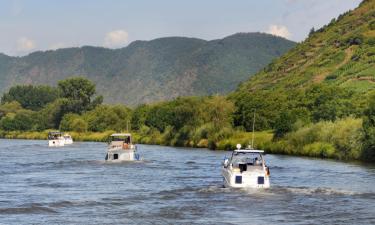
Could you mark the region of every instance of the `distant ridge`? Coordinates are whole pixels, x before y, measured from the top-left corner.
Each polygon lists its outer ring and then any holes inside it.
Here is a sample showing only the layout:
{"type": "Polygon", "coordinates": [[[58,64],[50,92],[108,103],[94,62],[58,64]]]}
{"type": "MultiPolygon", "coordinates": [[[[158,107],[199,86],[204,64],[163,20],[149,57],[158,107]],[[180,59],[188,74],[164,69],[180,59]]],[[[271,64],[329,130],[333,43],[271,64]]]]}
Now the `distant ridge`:
{"type": "Polygon", "coordinates": [[[55,85],[59,80],[78,75],[87,77],[96,83],[98,92],[103,95],[107,103],[125,103],[131,105],[171,99],[178,96],[193,95],[207,95],[219,93],[223,94],[234,90],[240,82],[247,80],[249,76],[255,73],[271,62],[275,58],[280,56],[295,45],[295,43],[280,37],[262,33],[238,33],[224,38],[210,41],[195,38],[177,37],[170,37],[160,38],[149,41],[134,41],[126,47],[118,49],[109,49],[101,47],[86,46],[78,48],[68,48],[44,51],[38,51],[22,57],[10,57],[0,53],[0,93],[4,92],[12,86],[18,84],[46,84],[55,85]]]}

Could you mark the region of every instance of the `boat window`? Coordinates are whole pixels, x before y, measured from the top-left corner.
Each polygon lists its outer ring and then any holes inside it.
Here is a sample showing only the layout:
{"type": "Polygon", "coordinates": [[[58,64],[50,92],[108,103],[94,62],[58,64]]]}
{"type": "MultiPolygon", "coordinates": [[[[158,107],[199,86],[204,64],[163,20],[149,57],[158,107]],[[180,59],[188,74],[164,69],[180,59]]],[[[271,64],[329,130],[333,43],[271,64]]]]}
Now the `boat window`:
{"type": "MultiPolygon", "coordinates": [[[[238,154],[234,154],[232,160],[233,165],[238,167],[240,164],[244,164],[250,166],[262,166],[262,159],[260,154],[248,153],[236,153],[238,154]]],[[[244,171],[246,171],[245,169],[244,171]]]]}
{"type": "Polygon", "coordinates": [[[258,184],[264,184],[264,177],[263,176],[259,176],[258,179],[258,184]]]}
{"type": "Polygon", "coordinates": [[[118,159],[118,154],[114,154],[113,156],[114,160],[118,159]]]}

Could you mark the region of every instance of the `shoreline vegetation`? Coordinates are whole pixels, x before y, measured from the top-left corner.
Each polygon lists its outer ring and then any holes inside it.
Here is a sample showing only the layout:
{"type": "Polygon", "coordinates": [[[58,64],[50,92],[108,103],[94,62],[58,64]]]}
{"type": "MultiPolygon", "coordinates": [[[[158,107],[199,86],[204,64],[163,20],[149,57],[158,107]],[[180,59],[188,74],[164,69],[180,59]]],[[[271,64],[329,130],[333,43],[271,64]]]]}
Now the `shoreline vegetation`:
{"type": "Polygon", "coordinates": [[[57,130],[70,133],[75,141],[105,141],[110,134],[127,130],[132,133],[135,143],[182,147],[207,148],[213,150],[233,150],[238,143],[247,147],[252,139],[254,108],[256,112],[254,148],[262,149],[269,153],[347,160],[356,160],[374,162],[375,130],[375,95],[369,95],[367,104],[355,107],[353,101],[338,94],[338,88],[321,85],[315,86],[299,94],[300,101],[292,101],[287,98],[280,100],[283,94],[273,95],[260,92],[256,95],[191,97],[180,97],[171,101],[142,105],[132,109],[122,105],[105,105],[101,96],[95,96],[95,85],[84,77],[73,77],[59,82],[58,87],[25,85],[12,87],[1,99],[0,112],[0,137],[24,139],[46,139],[48,131],[57,130]]]}
{"type": "MultiPolygon", "coordinates": [[[[181,145],[172,145],[167,143],[162,139],[162,135],[150,137],[146,135],[142,135],[138,133],[134,132],[124,132],[127,133],[132,133],[133,141],[138,144],[159,145],[167,146],[180,147],[205,148],[209,148],[208,141],[207,139],[202,139],[197,142],[192,141],[188,141],[181,145]]],[[[0,131],[0,139],[13,139],[36,140],[47,140],[48,132],[56,130],[34,131],[0,131]]],[[[69,133],[72,137],[74,141],[91,142],[107,142],[108,137],[112,134],[117,132],[113,130],[109,130],[102,132],[83,132],[67,131],[64,133],[69,133]]],[[[246,146],[249,145],[249,139],[250,141],[253,133],[247,132],[239,132],[232,137],[225,139],[217,143],[217,148],[214,150],[232,150],[236,148],[236,144],[241,143],[242,146],[246,146]]],[[[273,133],[270,131],[264,131],[260,132],[255,132],[254,136],[256,140],[256,146],[265,146],[268,142],[272,141],[273,133]]]]}
{"type": "MultiPolygon", "coordinates": [[[[254,132],[254,147],[263,150],[269,154],[275,154],[301,156],[349,161],[356,160],[361,160],[362,148],[361,141],[364,134],[362,127],[362,120],[350,117],[334,122],[328,122],[326,121],[306,126],[288,134],[284,137],[276,140],[274,136],[274,131],[258,131],[254,132]]],[[[236,144],[240,143],[243,147],[251,144],[252,132],[236,131],[229,136],[221,140],[214,143],[214,149],[210,145],[210,140],[204,138],[197,140],[185,140],[184,142],[172,141],[168,141],[165,134],[155,133],[151,135],[146,133],[132,132],[134,142],[140,144],[158,145],[179,147],[207,148],[212,150],[232,150],[236,148],[236,144]]],[[[9,139],[21,139],[46,140],[49,130],[43,131],[0,131],[0,138],[9,139]]],[[[74,141],[106,142],[108,137],[112,134],[117,132],[114,130],[99,132],[87,132],[65,131],[73,137],[74,141]]]]}

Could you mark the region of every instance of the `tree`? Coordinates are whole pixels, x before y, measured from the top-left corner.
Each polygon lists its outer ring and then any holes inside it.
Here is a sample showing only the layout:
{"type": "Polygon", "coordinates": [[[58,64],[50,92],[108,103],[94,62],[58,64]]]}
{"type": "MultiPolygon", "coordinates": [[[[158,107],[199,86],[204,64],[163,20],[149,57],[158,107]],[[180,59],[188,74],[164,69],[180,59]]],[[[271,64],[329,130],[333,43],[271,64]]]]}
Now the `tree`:
{"type": "Polygon", "coordinates": [[[1,100],[2,104],[7,103],[14,101],[19,102],[23,108],[33,110],[39,110],[49,103],[53,101],[58,98],[58,89],[48,86],[39,85],[41,86],[24,85],[18,85],[13,87],[6,93],[2,96],[1,100]]]}
{"type": "Polygon", "coordinates": [[[363,126],[364,132],[363,145],[362,158],[367,161],[375,161],[375,94],[372,94],[370,98],[368,108],[365,110],[364,115],[363,126]]]}
{"type": "Polygon", "coordinates": [[[69,113],[65,115],[64,116],[60,123],[60,130],[65,131],[70,131],[83,132],[87,131],[88,127],[88,125],[87,123],[80,115],[76,114],[69,113]]]}
{"type": "Polygon", "coordinates": [[[293,125],[296,121],[295,117],[288,111],[282,111],[275,123],[274,130],[275,128],[274,135],[274,139],[276,139],[284,137],[285,134],[291,131],[292,131],[293,125]]]}
{"type": "Polygon", "coordinates": [[[84,119],[88,124],[88,130],[93,131],[97,131],[101,132],[107,130],[114,130],[118,132],[125,131],[127,128],[130,129],[129,125],[130,125],[131,112],[130,109],[124,106],[113,106],[101,105],[92,110],[87,112],[82,115],[84,119]]]}
{"type": "Polygon", "coordinates": [[[312,27],[309,32],[308,36],[310,37],[315,33],[315,29],[316,28],[312,27]]]}
{"type": "Polygon", "coordinates": [[[102,103],[103,99],[103,96],[97,96],[93,101],[92,98],[96,92],[95,85],[94,83],[87,79],[82,77],[73,77],[58,82],[58,87],[62,97],[68,99],[68,104],[64,107],[66,107],[67,111],[80,114],[81,113],[90,110],[94,108],[98,105],[102,103]]]}
{"type": "Polygon", "coordinates": [[[32,111],[28,110],[21,110],[16,113],[17,114],[11,113],[8,114],[0,120],[0,127],[2,130],[9,131],[25,131],[32,130],[34,127],[36,123],[35,117],[36,113],[32,111]]]}
{"type": "Polygon", "coordinates": [[[38,120],[38,130],[41,130],[53,128],[58,129],[61,121],[64,115],[68,113],[68,109],[65,108],[68,104],[68,99],[63,98],[59,98],[53,102],[46,105],[38,114],[39,119],[38,120]]]}
{"type": "Polygon", "coordinates": [[[211,121],[212,122],[214,129],[218,129],[228,126],[232,126],[233,120],[232,116],[234,112],[235,109],[234,104],[223,96],[213,96],[206,99],[205,104],[207,108],[205,111],[210,122],[211,121]]]}
{"type": "Polygon", "coordinates": [[[4,116],[9,113],[16,113],[18,111],[23,109],[21,105],[17,101],[13,101],[11,102],[7,102],[1,105],[0,106],[0,119],[4,116]]]}
{"type": "Polygon", "coordinates": [[[147,114],[150,108],[148,105],[142,104],[134,109],[132,114],[131,123],[131,129],[138,131],[140,130],[143,125],[145,125],[147,114]]]}

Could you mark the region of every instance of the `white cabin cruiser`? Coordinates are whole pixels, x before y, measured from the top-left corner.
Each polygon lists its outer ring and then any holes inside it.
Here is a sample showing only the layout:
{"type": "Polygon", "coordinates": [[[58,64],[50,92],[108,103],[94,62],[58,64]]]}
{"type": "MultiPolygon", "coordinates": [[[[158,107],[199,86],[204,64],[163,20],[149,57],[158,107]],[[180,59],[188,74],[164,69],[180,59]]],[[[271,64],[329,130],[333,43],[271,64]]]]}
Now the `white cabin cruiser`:
{"type": "Polygon", "coordinates": [[[264,150],[255,150],[250,148],[246,149],[241,149],[241,145],[239,143],[237,146],[238,149],[233,151],[231,158],[227,159],[224,159],[222,170],[222,174],[224,182],[224,187],[245,188],[270,188],[270,175],[269,168],[266,166],[264,158],[264,150]]]}
{"type": "Polygon", "coordinates": [[[48,133],[49,147],[61,147],[65,145],[65,140],[63,136],[63,133],[58,131],[53,131],[55,132],[50,132],[48,133]]]}
{"type": "Polygon", "coordinates": [[[73,140],[71,136],[72,135],[66,134],[63,135],[64,140],[64,144],[66,145],[73,144],[73,140]]]}
{"type": "Polygon", "coordinates": [[[105,159],[105,160],[110,161],[132,161],[139,160],[140,158],[138,154],[136,152],[136,146],[132,144],[132,141],[131,134],[127,133],[118,133],[116,134],[112,134],[110,137],[107,153],[105,159]]]}

